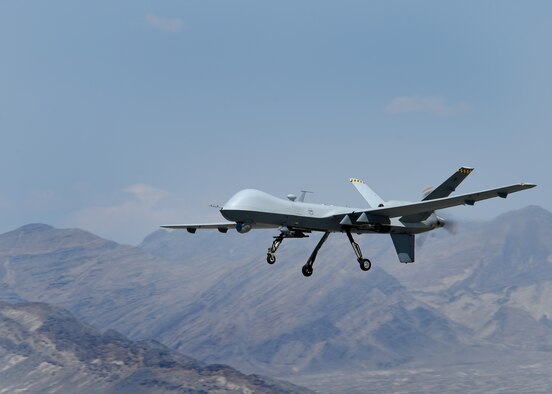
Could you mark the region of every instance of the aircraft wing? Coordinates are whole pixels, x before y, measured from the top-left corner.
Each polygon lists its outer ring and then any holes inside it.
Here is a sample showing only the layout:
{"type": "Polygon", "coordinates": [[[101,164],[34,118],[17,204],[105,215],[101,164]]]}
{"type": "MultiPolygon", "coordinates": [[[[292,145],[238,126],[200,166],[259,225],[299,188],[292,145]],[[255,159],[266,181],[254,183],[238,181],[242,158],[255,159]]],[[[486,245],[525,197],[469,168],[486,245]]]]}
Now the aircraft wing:
{"type": "Polygon", "coordinates": [[[223,222],[219,223],[212,223],[190,224],[183,224],[163,225],[159,226],[163,228],[174,229],[185,229],[189,232],[194,234],[197,229],[216,229],[224,233],[228,231],[228,229],[235,229],[237,224],[238,223],[232,222],[223,222]]]}
{"type": "Polygon", "coordinates": [[[278,225],[260,224],[255,223],[247,224],[232,222],[223,222],[219,223],[210,223],[188,224],[178,224],[162,225],[159,227],[170,229],[184,229],[191,233],[195,233],[199,229],[216,229],[222,233],[226,233],[230,229],[235,229],[239,232],[246,232],[252,229],[263,229],[278,228],[278,225]]]}
{"type": "Polygon", "coordinates": [[[498,197],[505,198],[508,194],[535,187],[535,184],[521,183],[503,187],[476,192],[452,197],[448,197],[429,200],[408,204],[390,207],[384,207],[364,211],[368,214],[381,216],[390,218],[397,217],[408,216],[426,212],[432,212],[436,210],[465,204],[469,205],[473,205],[478,201],[498,197]]]}

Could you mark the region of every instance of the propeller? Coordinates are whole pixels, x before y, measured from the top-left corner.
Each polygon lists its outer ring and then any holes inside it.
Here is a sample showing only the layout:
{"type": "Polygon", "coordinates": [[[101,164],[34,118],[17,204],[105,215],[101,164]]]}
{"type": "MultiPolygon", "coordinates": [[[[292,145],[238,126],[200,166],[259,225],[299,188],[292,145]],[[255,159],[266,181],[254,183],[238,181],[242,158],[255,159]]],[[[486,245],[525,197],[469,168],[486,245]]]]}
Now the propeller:
{"type": "Polygon", "coordinates": [[[459,223],[456,219],[452,219],[452,218],[445,219],[436,212],[438,222],[437,227],[442,228],[452,235],[456,235],[458,231],[458,227],[459,223]]]}
{"type": "Polygon", "coordinates": [[[456,235],[458,232],[459,223],[456,219],[452,219],[450,218],[446,220],[444,225],[443,228],[445,230],[450,234],[452,235],[456,235]]]}
{"type": "MultiPolygon", "coordinates": [[[[459,223],[456,219],[450,218],[444,219],[440,214],[439,216],[436,211],[438,222],[437,227],[444,229],[449,235],[455,235],[458,233],[459,223]]],[[[416,237],[416,246],[421,249],[424,244],[429,236],[433,237],[436,235],[430,231],[421,234],[416,237]]]]}
{"type": "MultiPolygon", "coordinates": [[[[458,231],[458,227],[459,223],[456,219],[449,218],[445,219],[440,214],[439,216],[438,211],[435,211],[438,220],[437,227],[443,228],[445,230],[451,235],[456,235],[458,231]]],[[[416,247],[421,248],[427,240],[430,235],[430,232],[426,232],[416,237],[416,247]]],[[[424,199],[428,195],[433,191],[433,187],[426,187],[422,192],[424,199]]],[[[431,236],[435,236],[435,234],[431,234],[431,236]]]]}
{"type": "Polygon", "coordinates": [[[425,243],[429,235],[429,233],[427,232],[416,236],[416,247],[419,249],[421,249],[425,243]]]}

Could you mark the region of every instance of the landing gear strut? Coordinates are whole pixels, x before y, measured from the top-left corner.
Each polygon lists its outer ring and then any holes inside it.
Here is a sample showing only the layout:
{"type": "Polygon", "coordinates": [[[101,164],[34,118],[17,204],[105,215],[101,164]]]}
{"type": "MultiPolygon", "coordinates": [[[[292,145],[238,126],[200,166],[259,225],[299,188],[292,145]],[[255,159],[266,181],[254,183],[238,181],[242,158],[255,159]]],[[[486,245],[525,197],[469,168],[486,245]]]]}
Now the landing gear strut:
{"type": "Polygon", "coordinates": [[[282,243],[284,238],[284,234],[282,232],[279,236],[275,237],[271,247],[269,248],[268,249],[267,257],[267,261],[269,264],[273,264],[276,262],[276,258],[275,254],[278,248],[281,244],[282,243]]]}
{"type": "Polygon", "coordinates": [[[371,263],[369,259],[363,258],[362,253],[362,252],[359,245],[355,242],[351,234],[350,230],[347,229],[346,232],[347,236],[356,255],[361,270],[366,271],[370,270],[371,266],[371,263]]]}
{"type": "MultiPolygon", "coordinates": [[[[281,244],[285,238],[302,238],[307,237],[302,231],[296,231],[291,233],[289,232],[285,233],[283,232],[276,236],[272,244],[268,249],[267,256],[267,263],[272,264],[276,263],[276,258],[275,254],[281,244]]],[[[325,232],[319,241],[305,264],[302,268],[302,272],[305,277],[311,276],[313,272],[313,265],[318,252],[329,236],[330,232],[325,232]]],[[[345,229],[347,236],[356,255],[361,270],[366,271],[370,270],[371,266],[371,263],[369,259],[363,258],[361,248],[354,240],[349,229],[345,229]]]]}
{"type": "Polygon", "coordinates": [[[312,275],[313,271],[313,265],[319,250],[324,243],[328,237],[330,233],[329,232],[325,232],[313,251],[310,256],[306,263],[302,268],[302,272],[305,277],[308,277],[312,275]]]}

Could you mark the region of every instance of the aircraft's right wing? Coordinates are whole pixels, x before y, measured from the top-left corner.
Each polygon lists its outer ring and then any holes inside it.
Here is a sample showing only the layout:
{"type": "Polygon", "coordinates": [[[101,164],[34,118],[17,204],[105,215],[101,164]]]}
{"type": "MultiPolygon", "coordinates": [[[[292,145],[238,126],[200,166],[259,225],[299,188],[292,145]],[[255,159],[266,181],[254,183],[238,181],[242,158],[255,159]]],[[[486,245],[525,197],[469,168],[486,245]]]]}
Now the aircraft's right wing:
{"type": "Polygon", "coordinates": [[[364,211],[368,214],[381,216],[390,218],[397,217],[408,216],[426,212],[432,212],[436,210],[465,204],[469,205],[473,205],[478,201],[497,197],[506,198],[508,194],[535,187],[535,184],[521,183],[483,191],[481,191],[457,196],[441,198],[402,205],[390,207],[384,207],[364,211]]]}

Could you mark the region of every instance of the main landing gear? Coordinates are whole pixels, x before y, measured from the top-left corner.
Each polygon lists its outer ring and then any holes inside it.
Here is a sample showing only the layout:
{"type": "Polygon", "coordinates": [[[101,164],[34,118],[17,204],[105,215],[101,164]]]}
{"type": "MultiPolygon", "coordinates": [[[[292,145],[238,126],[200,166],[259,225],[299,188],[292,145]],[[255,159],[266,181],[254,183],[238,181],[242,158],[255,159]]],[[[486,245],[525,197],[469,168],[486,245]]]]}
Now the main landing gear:
{"type": "MultiPolygon", "coordinates": [[[[302,233],[293,233],[293,235],[282,233],[275,238],[271,246],[268,250],[266,259],[269,264],[273,264],[276,262],[276,258],[275,254],[281,244],[285,238],[302,238],[306,236],[302,233]]],[[[330,232],[325,232],[313,251],[305,264],[302,268],[302,272],[305,277],[311,276],[313,272],[313,265],[318,252],[329,236],[330,232]]],[[[361,270],[366,271],[370,270],[371,266],[371,263],[369,259],[363,257],[360,247],[354,240],[349,229],[345,230],[345,231],[355,253],[361,270]]]]}
{"type": "Polygon", "coordinates": [[[305,277],[308,277],[312,275],[313,271],[313,265],[319,250],[329,236],[329,232],[325,232],[324,234],[311,254],[305,265],[302,268],[302,272],[305,277]]]}
{"type": "Polygon", "coordinates": [[[350,230],[347,229],[346,232],[347,236],[356,255],[361,270],[366,271],[370,270],[371,266],[371,263],[369,259],[363,258],[362,253],[362,252],[359,245],[355,242],[351,234],[350,230]]]}

